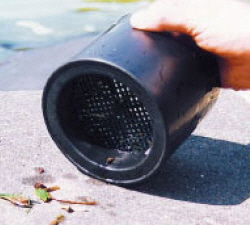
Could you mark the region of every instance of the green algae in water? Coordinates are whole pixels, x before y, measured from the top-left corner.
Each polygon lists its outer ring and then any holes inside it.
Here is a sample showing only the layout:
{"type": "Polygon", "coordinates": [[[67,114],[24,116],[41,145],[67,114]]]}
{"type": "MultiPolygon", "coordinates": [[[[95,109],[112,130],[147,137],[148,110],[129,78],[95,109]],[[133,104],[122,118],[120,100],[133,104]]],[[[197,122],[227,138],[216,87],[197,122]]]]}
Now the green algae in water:
{"type": "Polygon", "coordinates": [[[87,12],[104,11],[100,8],[94,7],[80,7],[76,9],[76,12],[82,13],[87,12]]]}

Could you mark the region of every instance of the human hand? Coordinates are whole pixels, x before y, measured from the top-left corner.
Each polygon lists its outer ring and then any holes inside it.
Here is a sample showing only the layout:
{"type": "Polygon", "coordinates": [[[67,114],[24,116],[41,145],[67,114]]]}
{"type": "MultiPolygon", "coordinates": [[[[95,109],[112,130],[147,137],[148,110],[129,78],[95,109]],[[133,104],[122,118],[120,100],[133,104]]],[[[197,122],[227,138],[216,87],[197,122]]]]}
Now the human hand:
{"type": "Polygon", "coordinates": [[[135,28],[144,30],[157,32],[164,31],[180,32],[190,35],[199,47],[203,49],[219,56],[219,64],[222,87],[228,88],[232,88],[236,90],[245,89],[250,89],[250,5],[246,3],[230,0],[158,0],[146,8],[132,15],[131,20],[131,25],[135,28]]]}

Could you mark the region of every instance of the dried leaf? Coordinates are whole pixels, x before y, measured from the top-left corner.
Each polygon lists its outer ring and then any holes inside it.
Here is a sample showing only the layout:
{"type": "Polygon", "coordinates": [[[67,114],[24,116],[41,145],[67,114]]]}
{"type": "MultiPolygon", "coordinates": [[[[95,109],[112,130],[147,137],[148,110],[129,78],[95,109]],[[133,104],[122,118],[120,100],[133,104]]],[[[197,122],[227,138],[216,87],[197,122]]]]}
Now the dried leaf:
{"type": "Polygon", "coordinates": [[[59,225],[59,223],[61,223],[65,218],[65,216],[61,214],[57,216],[56,219],[51,222],[50,225],[59,225]]]}
{"type": "Polygon", "coordinates": [[[45,190],[41,188],[36,188],[35,191],[36,196],[40,198],[42,201],[47,202],[50,200],[51,200],[51,195],[45,190]]]}
{"type": "Polygon", "coordinates": [[[106,161],[107,164],[112,164],[114,162],[115,158],[113,157],[108,157],[106,161]]]}
{"type": "Polygon", "coordinates": [[[51,192],[55,191],[60,190],[60,187],[58,186],[53,186],[51,187],[43,189],[47,191],[47,192],[51,192]]]}
{"type": "Polygon", "coordinates": [[[57,186],[48,187],[41,183],[37,183],[33,186],[37,189],[39,189],[39,188],[44,190],[48,192],[51,192],[59,190],[60,188],[61,187],[57,186]]]}
{"type": "Polygon", "coordinates": [[[10,202],[15,205],[22,207],[29,208],[33,207],[32,206],[31,200],[26,198],[22,196],[13,195],[9,194],[0,193],[0,199],[6,200],[10,202]]]}
{"type": "Polygon", "coordinates": [[[76,211],[69,206],[66,206],[61,208],[62,209],[69,213],[74,213],[72,212],[76,211]]]}
{"type": "Polygon", "coordinates": [[[82,201],[77,201],[65,200],[57,199],[52,196],[51,196],[50,192],[55,191],[60,189],[60,187],[59,186],[55,186],[47,188],[46,186],[40,183],[36,183],[35,186],[35,193],[42,201],[47,202],[51,200],[54,200],[63,203],[72,204],[89,205],[97,205],[97,202],[93,200],[89,200],[85,199],[82,201]]]}
{"type": "MultiPolygon", "coordinates": [[[[72,209],[72,213],[75,212],[90,212],[90,211],[81,205],[75,205],[73,206],[69,206],[61,207],[61,209],[67,211],[68,213],[69,207],[71,211],[72,209]]],[[[69,213],[71,213],[70,211],[69,213]]]]}
{"type": "Polygon", "coordinates": [[[39,188],[44,189],[48,187],[41,183],[35,183],[34,187],[37,188],[39,188]]]}

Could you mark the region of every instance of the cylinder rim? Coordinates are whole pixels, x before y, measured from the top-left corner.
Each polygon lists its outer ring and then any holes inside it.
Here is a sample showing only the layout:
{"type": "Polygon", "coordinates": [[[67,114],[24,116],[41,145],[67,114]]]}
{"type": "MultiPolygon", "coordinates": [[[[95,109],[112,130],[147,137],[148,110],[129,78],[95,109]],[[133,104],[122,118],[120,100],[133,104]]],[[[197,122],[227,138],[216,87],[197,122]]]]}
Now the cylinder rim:
{"type": "MultiPolygon", "coordinates": [[[[53,139],[64,154],[82,171],[96,178],[113,183],[134,183],[142,180],[154,173],[161,163],[165,155],[166,137],[164,124],[156,103],[145,88],[141,86],[139,82],[129,74],[113,67],[102,62],[81,61],[77,63],[71,63],[60,69],[54,73],[44,89],[43,102],[44,117],[49,131],[53,139]],[[95,71],[98,70],[105,71],[105,75],[113,79],[118,79],[119,81],[128,85],[144,104],[153,120],[153,145],[150,151],[146,153],[136,155],[128,153],[124,154],[113,154],[116,158],[122,155],[126,158],[122,160],[135,161],[137,162],[133,165],[126,168],[116,168],[109,165],[105,165],[89,160],[83,152],[79,151],[79,147],[76,146],[65,132],[58,120],[58,114],[57,110],[58,104],[58,99],[63,88],[66,83],[82,76],[82,71],[95,71]],[[138,160],[132,159],[140,157],[142,158],[138,164],[138,160]]],[[[85,142],[82,147],[92,152],[96,146],[92,146],[85,142]]]]}

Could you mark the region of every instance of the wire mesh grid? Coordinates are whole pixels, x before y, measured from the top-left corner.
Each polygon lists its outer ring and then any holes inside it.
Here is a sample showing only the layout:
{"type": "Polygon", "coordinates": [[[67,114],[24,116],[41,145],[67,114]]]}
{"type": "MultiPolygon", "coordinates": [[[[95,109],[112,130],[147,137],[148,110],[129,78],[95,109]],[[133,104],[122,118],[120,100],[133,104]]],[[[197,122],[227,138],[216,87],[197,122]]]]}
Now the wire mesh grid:
{"type": "Polygon", "coordinates": [[[115,149],[130,152],[140,152],[145,151],[151,147],[153,134],[152,121],[148,112],[140,100],[129,87],[114,79],[97,74],[88,74],[80,77],[73,81],[70,87],[72,111],[74,123],[77,124],[77,135],[87,142],[94,145],[100,146],[107,149],[115,149]]]}

